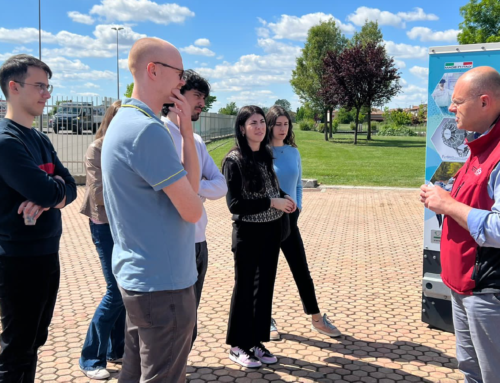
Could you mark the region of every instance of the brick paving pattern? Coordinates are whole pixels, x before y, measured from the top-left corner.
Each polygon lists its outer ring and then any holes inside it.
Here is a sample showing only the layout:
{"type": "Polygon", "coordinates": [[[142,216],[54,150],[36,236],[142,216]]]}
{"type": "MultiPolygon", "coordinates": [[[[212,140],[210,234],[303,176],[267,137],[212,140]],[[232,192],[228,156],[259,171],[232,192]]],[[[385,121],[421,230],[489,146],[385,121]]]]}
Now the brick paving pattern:
{"type": "MultiPolygon", "coordinates": [[[[285,260],[281,255],[275,291],[273,313],[282,335],[282,341],[267,343],[268,348],[280,358],[277,364],[247,371],[228,360],[225,339],[229,305],[233,284],[233,263],[230,249],[231,223],[225,200],[206,202],[209,219],[207,235],[210,261],[199,313],[199,336],[188,361],[188,380],[193,383],[212,382],[346,382],[382,383],[403,382],[460,382],[463,378],[455,368],[454,335],[429,328],[420,321],[421,295],[423,210],[415,190],[329,189],[304,193],[304,210],[299,221],[321,310],[326,312],[343,333],[342,338],[332,339],[311,331],[309,319],[303,312],[297,290],[285,260]]],[[[79,188],[79,197],[64,213],[64,232],[61,248],[62,279],[58,300],[47,344],[41,349],[38,369],[37,382],[90,382],[79,370],[78,361],[88,324],[105,290],[105,285],[97,255],[90,238],[88,221],[78,213],[84,190],[79,188]]],[[[113,374],[111,381],[115,381],[120,366],[108,365],[113,374]]]]}

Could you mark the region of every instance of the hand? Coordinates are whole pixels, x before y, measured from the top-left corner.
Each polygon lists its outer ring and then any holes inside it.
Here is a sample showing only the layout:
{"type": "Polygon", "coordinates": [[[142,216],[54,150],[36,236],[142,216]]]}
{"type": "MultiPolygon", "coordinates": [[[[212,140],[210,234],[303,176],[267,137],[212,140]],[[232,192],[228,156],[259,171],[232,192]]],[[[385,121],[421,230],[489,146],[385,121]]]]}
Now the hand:
{"type": "Polygon", "coordinates": [[[192,136],[193,132],[191,118],[191,108],[187,100],[181,93],[179,89],[172,89],[173,96],[169,97],[172,102],[174,103],[174,107],[169,107],[169,110],[177,115],[177,125],[179,126],[181,133],[183,137],[187,134],[192,136]]]}
{"type": "Polygon", "coordinates": [[[422,185],[421,187],[420,200],[427,208],[438,214],[447,214],[450,206],[455,200],[451,197],[450,193],[439,187],[434,186],[422,185]]]}
{"type": "Polygon", "coordinates": [[[294,211],[295,210],[294,206],[294,202],[289,200],[290,199],[282,198],[272,198],[271,201],[271,207],[273,207],[278,210],[280,210],[286,213],[290,213],[294,211]]]}
{"type": "Polygon", "coordinates": [[[297,208],[297,206],[295,202],[289,195],[285,195],[285,199],[286,199],[290,200],[293,204],[294,206],[292,212],[294,212],[297,208]]]}
{"type": "Polygon", "coordinates": [[[30,216],[35,220],[37,220],[41,214],[45,211],[49,210],[49,208],[44,208],[38,205],[37,205],[30,201],[23,201],[25,202],[21,203],[18,209],[18,214],[24,213],[23,217],[30,216]]]}

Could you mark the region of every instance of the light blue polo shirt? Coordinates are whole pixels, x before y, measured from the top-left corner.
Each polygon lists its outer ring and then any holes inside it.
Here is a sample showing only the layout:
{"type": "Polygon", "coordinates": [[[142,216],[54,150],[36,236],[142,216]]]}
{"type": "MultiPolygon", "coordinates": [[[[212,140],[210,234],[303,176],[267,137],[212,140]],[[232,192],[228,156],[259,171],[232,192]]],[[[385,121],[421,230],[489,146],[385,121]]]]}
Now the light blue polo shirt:
{"type": "Polygon", "coordinates": [[[187,174],[179,160],[171,135],[147,105],[137,99],[124,99],[120,108],[107,130],[102,149],[102,168],[105,205],[114,241],[113,255],[112,259],[113,271],[119,285],[126,290],[145,292],[183,289],[192,286],[197,280],[195,257],[194,225],[183,220],[167,195],[161,189],[172,184],[187,174]],[[148,116],[136,108],[142,109],[148,116]]]}

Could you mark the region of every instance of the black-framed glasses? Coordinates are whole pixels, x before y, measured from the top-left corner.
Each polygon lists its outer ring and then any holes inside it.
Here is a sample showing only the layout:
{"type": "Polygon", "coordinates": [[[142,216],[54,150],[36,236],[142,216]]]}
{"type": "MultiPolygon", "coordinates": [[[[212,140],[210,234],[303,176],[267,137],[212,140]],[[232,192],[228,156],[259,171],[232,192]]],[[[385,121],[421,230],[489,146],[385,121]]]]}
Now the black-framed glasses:
{"type": "Polygon", "coordinates": [[[181,81],[184,77],[184,69],[181,69],[161,62],[153,62],[153,63],[158,65],[158,64],[181,72],[179,74],[179,78],[181,81]]]}
{"type": "Polygon", "coordinates": [[[53,86],[52,85],[48,85],[41,83],[36,84],[32,84],[24,82],[13,80],[15,82],[24,85],[30,85],[39,88],[39,93],[42,95],[46,92],[50,94],[51,94],[53,90],[53,86]]]}

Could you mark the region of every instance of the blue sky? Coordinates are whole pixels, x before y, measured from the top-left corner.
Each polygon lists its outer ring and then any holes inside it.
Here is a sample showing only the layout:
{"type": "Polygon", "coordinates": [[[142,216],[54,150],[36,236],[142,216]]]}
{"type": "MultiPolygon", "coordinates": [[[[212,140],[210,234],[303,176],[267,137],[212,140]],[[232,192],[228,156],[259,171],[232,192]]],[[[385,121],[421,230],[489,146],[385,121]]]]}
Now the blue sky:
{"type": "MultiPolygon", "coordinates": [[[[101,96],[116,97],[116,32],[110,28],[118,25],[124,28],[120,33],[120,94],[132,79],[127,67],[128,52],[134,41],[145,36],[158,37],[169,41],[180,49],[185,67],[195,69],[210,81],[217,102],[211,111],[215,112],[228,102],[233,101],[240,107],[251,103],[270,107],[279,97],[289,100],[295,109],[301,103],[289,83],[296,57],[300,55],[309,27],[333,16],[348,39],[367,20],[378,20],[385,39],[387,52],[394,57],[402,75],[403,93],[391,101],[390,107],[406,107],[427,100],[428,48],[432,46],[455,45],[460,21],[459,9],[467,0],[420,1],[416,2],[351,0],[263,1],[191,1],[169,2],[145,0],[82,0],[76,1],[42,0],[42,59],[50,65],[55,74],[53,80],[55,96],[101,96]]],[[[38,2],[34,0],[2,1],[0,17],[0,63],[12,54],[28,53],[38,57],[38,2]]]]}

